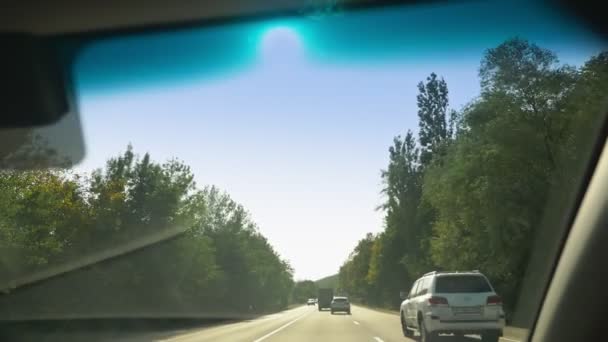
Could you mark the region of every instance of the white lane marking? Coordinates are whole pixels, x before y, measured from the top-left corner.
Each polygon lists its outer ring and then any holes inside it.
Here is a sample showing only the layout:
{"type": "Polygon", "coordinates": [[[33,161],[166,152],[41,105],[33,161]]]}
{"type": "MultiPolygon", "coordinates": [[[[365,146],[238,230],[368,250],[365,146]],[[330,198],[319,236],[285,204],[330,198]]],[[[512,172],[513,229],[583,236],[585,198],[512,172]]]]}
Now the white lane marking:
{"type": "Polygon", "coordinates": [[[357,325],[361,324],[357,321],[354,321],[352,322],[356,325],[357,325]]]}
{"type": "Polygon", "coordinates": [[[500,340],[508,341],[513,342],[521,342],[520,340],[516,340],[507,338],[505,337],[500,337],[500,340]]]}
{"type": "Polygon", "coordinates": [[[311,311],[299,316],[293,320],[272,331],[265,335],[253,341],[254,342],[260,342],[275,334],[291,325],[297,321],[308,315],[314,311],[311,311]]]}
{"type": "Polygon", "coordinates": [[[262,321],[271,319],[275,319],[283,316],[285,314],[281,313],[276,313],[278,314],[272,314],[265,316],[261,318],[257,318],[256,321],[262,321]]]}
{"type": "Polygon", "coordinates": [[[247,328],[251,325],[255,325],[262,322],[273,319],[277,319],[283,317],[287,313],[291,312],[300,311],[303,307],[296,307],[296,308],[273,314],[271,314],[250,320],[237,321],[231,323],[214,325],[209,327],[206,327],[189,333],[179,334],[166,339],[160,339],[155,341],[160,342],[175,342],[187,339],[191,339],[200,334],[204,334],[213,331],[229,329],[232,330],[241,330],[247,328]]]}
{"type": "Polygon", "coordinates": [[[374,340],[378,342],[384,342],[381,338],[377,337],[374,337],[374,340]]]}

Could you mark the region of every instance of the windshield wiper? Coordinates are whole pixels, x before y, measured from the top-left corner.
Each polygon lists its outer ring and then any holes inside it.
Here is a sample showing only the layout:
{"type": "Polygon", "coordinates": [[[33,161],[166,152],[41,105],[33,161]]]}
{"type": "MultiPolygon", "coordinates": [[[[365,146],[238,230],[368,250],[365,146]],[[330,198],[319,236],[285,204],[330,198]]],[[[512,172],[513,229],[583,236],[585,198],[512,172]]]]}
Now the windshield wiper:
{"type": "Polygon", "coordinates": [[[116,247],[112,247],[80,257],[73,260],[19,277],[6,281],[0,282],[0,293],[9,293],[14,290],[21,287],[42,281],[96,264],[111,259],[117,258],[154,245],[173,239],[184,233],[187,229],[182,226],[177,228],[161,230],[137,239],[120,245],[116,247]]]}

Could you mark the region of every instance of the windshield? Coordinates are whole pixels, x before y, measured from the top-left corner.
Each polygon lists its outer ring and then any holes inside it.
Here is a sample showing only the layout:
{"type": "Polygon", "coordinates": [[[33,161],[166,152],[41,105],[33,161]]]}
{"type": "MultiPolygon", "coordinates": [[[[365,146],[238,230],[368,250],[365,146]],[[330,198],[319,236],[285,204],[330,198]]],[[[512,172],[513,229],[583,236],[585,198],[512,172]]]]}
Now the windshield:
{"type": "Polygon", "coordinates": [[[475,293],[492,292],[492,290],[486,279],[480,276],[471,276],[462,275],[458,276],[441,276],[436,278],[435,283],[435,293],[475,293]]]}
{"type": "MultiPolygon", "coordinates": [[[[373,326],[387,335],[368,335],[385,340],[402,339],[400,292],[422,293],[431,287],[429,271],[480,271],[502,301],[503,312],[494,312],[495,330],[526,329],[532,324],[536,310],[518,311],[523,295],[541,295],[544,287],[522,294],[524,283],[552,272],[540,262],[528,270],[530,259],[539,252],[549,262],[562,236],[562,219],[575,195],[604,111],[608,81],[608,55],[604,41],[573,22],[537,3],[502,3],[490,1],[422,6],[396,6],[342,10],[338,5],[316,13],[142,31],[88,35],[68,39],[66,46],[78,48],[70,71],[87,153],[79,164],[47,151],[45,147],[61,147],[61,137],[45,138],[42,130],[31,133],[24,153],[60,159],[66,167],[29,170],[3,169],[0,173],[0,318],[15,320],[91,318],[179,318],[251,320],[260,329],[226,330],[226,340],[260,341],[265,334],[299,317],[304,317],[266,339],[291,340],[289,333],[308,323],[329,335],[314,335],[314,340],[331,336],[333,326],[326,323],[333,293],[347,296],[333,301],[352,301],[354,319],[330,316],[345,331],[373,326]],[[318,306],[305,303],[318,297],[318,306]]],[[[437,276],[436,293],[491,292],[490,285],[481,276],[437,276]]],[[[408,316],[407,325],[416,331],[418,320],[408,316]]],[[[214,341],[215,330],[200,335],[214,341]]]]}

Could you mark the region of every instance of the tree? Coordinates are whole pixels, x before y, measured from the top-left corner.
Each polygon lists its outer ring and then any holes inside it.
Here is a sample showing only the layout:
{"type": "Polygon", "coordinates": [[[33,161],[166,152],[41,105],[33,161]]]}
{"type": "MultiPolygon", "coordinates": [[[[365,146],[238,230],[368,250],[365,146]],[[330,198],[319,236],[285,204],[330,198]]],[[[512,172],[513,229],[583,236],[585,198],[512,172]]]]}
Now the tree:
{"type": "Polygon", "coordinates": [[[488,99],[498,98],[506,108],[501,112],[506,115],[515,116],[515,120],[529,123],[543,139],[543,144],[551,172],[560,167],[557,163],[557,150],[563,142],[565,128],[563,124],[567,125],[569,113],[564,111],[565,101],[574,88],[577,79],[576,70],[568,65],[560,66],[558,57],[551,51],[540,47],[525,40],[515,38],[505,42],[493,49],[489,49],[482,60],[479,74],[483,98],[488,99]]]}
{"type": "Polygon", "coordinates": [[[304,280],[296,282],[293,288],[292,297],[292,302],[297,303],[304,303],[310,298],[317,298],[317,286],[315,282],[310,280],[304,280]]]}
{"type": "Polygon", "coordinates": [[[432,257],[436,264],[452,269],[480,269],[490,277],[505,299],[507,310],[512,308],[531,252],[532,244],[542,220],[551,188],[561,189],[557,196],[563,196],[568,186],[565,182],[569,177],[563,153],[572,148],[579,149],[572,139],[571,111],[567,111],[577,79],[577,74],[571,67],[559,65],[555,54],[523,40],[512,39],[486,52],[480,68],[482,95],[462,112],[465,128],[449,149],[441,164],[435,164],[427,170],[424,180],[424,198],[435,208],[437,215],[433,224],[432,257]]]}
{"type": "MultiPolygon", "coordinates": [[[[507,314],[513,310],[535,240],[551,233],[562,212],[567,210],[586,162],[605,107],[605,89],[608,85],[608,52],[593,57],[580,68],[560,64],[555,53],[516,37],[486,51],[481,62],[480,72],[481,94],[457,113],[453,111],[446,122],[448,110],[447,85],[434,74],[419,84],[418,104],[420,155],[410,132],[405,139],[395,138],[389,152],[389,166],[382,174],[386,202],[382,208],[386,211],[385,228],[371,243],[367,281],[369,290],[368,299],[379,298],[378,305],[394,306],[390,296],[400,283],[406,286],[423,273],[435,269],[459,270],[478,269],[487,274],[503,298],[507,314]]],[[[354,256],[341,267],[340,274],[345,284],[355,284],[354,256]]]]}
{"type": "Polygon", "coordinates": [[[386,201],[383,207],[386,213],[385,219],[386,227],[384,233],[378,236],[372,259],[374,263],[369,280],[373,279],[382,302],[397,305],[399,291],[408,281],[412,272],[420,268],[422,263],[420,239],[424,234],[420,229],[418,212],[421,196],[420,178],[421,166],[419,160],[419,152],[412,132],[408,131],[404,138],[396,137],[389,149],[389,165],[386,171],[381,172],[385,187],[382,192],[386,195],[386,201]]]}
{"type": "Polygon", "coordinates": [[[210,238],[215,249],[215,258],[219,275],[215,292],[216,297],[214,305],[234,310],[250,310],[278,309],[287,306],[293,283],[293,272],[290,266],[280,258],[264,237],[260,234],[244,208],[235,202],[226,194],[213,187],[206,187],[200,191],[193,194],[202,204],[194,203],[195,207],[205,207],[206,213],[193,221],[191,230],[210,238]]]}
{"type": "Polygon", "coordinates": [[[67,256],[72,255],[77,246],[74,240],[89,228],[86,221],[87,209],[83,196],[83,190],[76,179],[71,179],[66,172],[57,170],[13,171],[0,171],[0,247],[3,257],[0,267],[1,278],[7,279],[64,261],[67,256]]]}
{"type": "Polygon", "coordinates": [[[339,290],[345,293],[350,297],[356,300],[366,303],[371,295],[370,286],[368,280],[368,276],[373,246],[375,237],[369,232],[364,239],[360,240],[346,262],[341,267],[338,276],[338,284],[339,290]]]}
{"type": "Polygon", "coordinates": [[[443,147],[445,141],[453,136],[456,124],[456,112],[452,111],[448,113],[448,106],[449,104],[447,84],[443,78],[438,79],[436,73],[432,73],[427,77],[426,82],[419,82],[418,87],[419,93],[417,97],[419,124],[419,139],[421,147],[420,160],[423,166],[430,163],[434,154],[440,152],[443,147]]]}
{"type": "Polygon", "coordinates": [[[205,314],[259,312],[281,309],[288,305],[293,285],[293,270],[276,252],[259,230],[244,208],[215,187],[197,188],[189,167],[180,161],[172,159],[164,163],[156,163],[147,152],[140,158],[129,145],[125,152],[107,161],[106,166],[88,175],[59,170],[17,171],[1,171],[0,177],[0,251],[5,258],[0,263],[0,277],[10,279],[78,258],[85,259],[94,252],[121,251],[121,246],[167,231],[176,233],[175,237],[135,250],[125,250],[124,254],[90,265],[86,268],[44,281],[43,285],[16,290],[14,295],[0,297],[0,307],[34,307],[40,312],[63,313],[55,311],[67,307],[73,312],[91,312],[95,309],[103,315],[117,312],[132,313],[196,315],[205,314]],[[16,298],[22,305],[1,305],[16,298]]]}

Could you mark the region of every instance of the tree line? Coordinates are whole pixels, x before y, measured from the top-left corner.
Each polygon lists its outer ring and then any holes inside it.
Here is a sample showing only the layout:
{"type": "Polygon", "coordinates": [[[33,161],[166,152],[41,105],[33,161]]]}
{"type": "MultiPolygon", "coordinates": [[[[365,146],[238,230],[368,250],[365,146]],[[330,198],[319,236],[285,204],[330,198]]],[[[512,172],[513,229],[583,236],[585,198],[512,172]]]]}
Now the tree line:
{"type": "Polygon", "coordinates": [[[514,38],[486,51],[482,58],[479,69],[480,93],[460,110],[449,108],[448,83],[434,72],[418,85],[417,99],[419,126],[418,132],[407,131],[404,136],[395,137],[389,149],[389,164],[381,173],[384,201],[380,209],[384,211],[384,230],[377,234],[367,234],[356,246],[339,270],[339,287],[356,300],[370,305],[399,308],[399,290],[407,290],[419,276],[433,270],[479,270],[488,276],[503,299],[507,314],[513,310],[535,239],[546,214],[560,217],[566,209],[567,200],[573,195],[591,146],[593,133],[605,111],[605,91],[608,85],[608,53],[604,52],[592,57],[579,67],[561,64],[554,52],[522,39],[514,38]]]}
{"type": "Polygon", "coordinates": [[[81,173],[63,169],[15,170],[0,170],[0,278],[5,282],[100,252],[115,249],[143,238],[179,229],[174,238],[98,263],[31,287],[12,289],[0,296],[0,301],[15,297],[33,301],[28,310],[51,313],[68,308],[77,312],[141,312],[162,313],[241,312],[258,312],[282,309],[288,305],[294,283],[290,265],[280,257],[262,234],[245,209],[214,186],[197,187],[191,170],[185,163],[175,159],[160,163],[153,161],[148,152],[139,158],[129,146],[124,153],[108,160],[105,166],[90,173],[81,173]]]}

